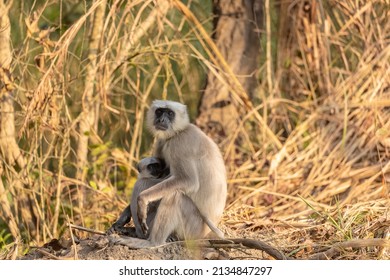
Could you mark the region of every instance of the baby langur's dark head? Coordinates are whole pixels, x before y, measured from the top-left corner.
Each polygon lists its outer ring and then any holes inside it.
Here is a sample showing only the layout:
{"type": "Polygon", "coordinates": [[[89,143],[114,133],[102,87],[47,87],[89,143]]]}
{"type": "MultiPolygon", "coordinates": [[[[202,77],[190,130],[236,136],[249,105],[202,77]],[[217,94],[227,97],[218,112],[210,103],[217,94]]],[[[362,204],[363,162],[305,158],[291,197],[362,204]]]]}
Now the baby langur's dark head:
{"type": "Polygon", "coordinates": [[[138,178],[138,179],[149,178],[161,178],[166,177],[169,173],[169,168],[167,168],[164,160],[154,157],[143,158],[138,164],[137,167],[138,173],[139,171],[138,178]]]}

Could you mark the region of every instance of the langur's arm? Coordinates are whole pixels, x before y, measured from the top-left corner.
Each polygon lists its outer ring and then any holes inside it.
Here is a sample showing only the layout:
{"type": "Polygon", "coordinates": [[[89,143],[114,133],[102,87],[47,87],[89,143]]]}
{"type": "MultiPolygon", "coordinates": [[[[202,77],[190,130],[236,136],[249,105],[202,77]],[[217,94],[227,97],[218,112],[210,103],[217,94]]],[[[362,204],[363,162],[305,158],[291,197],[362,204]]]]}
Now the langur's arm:
{"type": "Polygon", "coordinates": [[[181,192],[185,194],[193,192],[197,192],[199,188],[199,180],[197,170],[194,162],[189,160],[182,160],[181,165],[179,166],[171,166],[171,177],[165,180],[146,190],[142,191],[138,197],[137,204],[137,215],[140,223],[144,231],[147,231],[146,216],[147,218],[147,208],[149,203],[155,201],[162,199],[165,196],[171,194],[175,192],[181,192]]]}
{"type": "Polygon", "coordinates": [[[117,221],[107,230],[107,234],[111,234],[116,232],[118,233],[122,233],[125,225],[130,222],[131,218],[131,214],[130,203],[123,211],[117,221]]]}

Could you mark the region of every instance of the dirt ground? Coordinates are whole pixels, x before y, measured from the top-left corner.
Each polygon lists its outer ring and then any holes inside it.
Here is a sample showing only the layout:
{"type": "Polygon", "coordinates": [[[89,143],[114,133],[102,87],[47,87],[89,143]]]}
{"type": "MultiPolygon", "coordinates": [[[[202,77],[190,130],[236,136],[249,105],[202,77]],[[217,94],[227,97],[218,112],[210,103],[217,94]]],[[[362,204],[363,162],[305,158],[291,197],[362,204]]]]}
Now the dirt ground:
{"type": "MultiPolygon", "coordinates": [[[[69,259],[92,260],[191,260],[193,259],[202,260],[257,259],[274,259],[262,250],[248,248],[239,244],[210,245],[200,241],[196,243],[192,242],[185,243],[181,242],[172,242],[156,248],[140,249],[132,249],[122,245],[113,244],[108,236],[96,234],[90,234],[90,236],[85,238],[79,239],[75,238],[74,244],[71,239],[54,239],[44,245],[45,246],[32,248],[29,253],[19,258],[23,260],[44,259],[69,259]]],[[[242,235],[233,237],[237,238],[246,238],[242,235]]]]}
{"type": "MultiPolygon", "coordinates": [[[[226,239],[239,238],[256,244],[257,240],[264,242],[290,259],[345,259],[349,260],[362,259],[369,259],[373,260],[382,259],[390,260],[390,242],[384,235],[369,239],[358,238],[351,240],[338,240],[335,229],[327,223],[321,224],[300,223],[288,224],[281,222],[265,222],[261,224],[248,222],[230,224],[226,221],[218,227],[224,232],[226,239]]],[[[63,237],[59,240],[55,239],[40,247],[31,248],[29,253],[19,258],[24,260],[43,259],[68,259],[91,260],[205,260],[242,260],[259,259],[263,260],[276,259],[257,247],[234,243],[226,242],[222,244],[204,242],[173,242],[159,247],[146,249],[131,249],[122,245],[113,244],[108,236],[104,235],[81,232],[74,230],[73,243],[72,238],[63,237]],[[84,238],[77,238],[78,233],[84,238]]],[[[390,221],[386,219],[381,224],[383,228],[388,228],[390,221]]]]}
{"type": "MultiPolygon", "coordinates": [[[[39,247],[31,247],[27,248],[28,253],[22,256],[16,253],[18,249],[10,250],[4,259],[14,259],[11,255],[19,255],[18,259],[30,260],[35,259],[64,259],[97,260],[208,260],[222,259],[233,260],[251,260],[256,259],[263,260],[284,258],[301,260],[310,259],[357,260],[390,260],[390,201],[387,199],[362,203],[344,207],[338,214],[338,224],[332,217],[300,215],[293,219],[283,219],[279,216],[259,218],[249,213],[250,208],[230,209],[224,212],[224,216],[218,226],[227,240],[208,240],[185,242],[172,242],[155,248],[141,249],[132,249],[122,245],[115,244],[115,239],[118,235],[108,236],[102,231],[83,228],[76,225],[70,225],[59,240],[54,239],[39,247]]],[[[129,227],[134,226],[130,222],[129,227]]]]}

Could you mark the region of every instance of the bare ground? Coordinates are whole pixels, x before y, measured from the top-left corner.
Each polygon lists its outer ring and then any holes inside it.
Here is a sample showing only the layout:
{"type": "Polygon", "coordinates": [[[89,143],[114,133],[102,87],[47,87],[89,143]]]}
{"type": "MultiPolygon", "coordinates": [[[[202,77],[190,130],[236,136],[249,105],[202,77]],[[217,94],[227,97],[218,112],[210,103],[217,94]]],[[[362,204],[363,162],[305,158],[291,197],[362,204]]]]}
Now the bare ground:
{"type": "MultiPolygon", "coordinates": [[[[20,258],[24,260],[39,259],[70,259],[93,260],[167,260],[216,259],[274,259],[263,251],[249,248],[238,244],[209,245],[208,241],[188,242],[184,244],[183,242],[173,242],[156,248],[140,249],[131,249],[122,245],[113,244],[108,236],[96,234],[93,234],[86,238],[78,239],[73,243],[71,239],[52,240],[41,247],[32,248],[30,252],[20,258]]],[[[246,238],[243,236],[237,236],[235,237],[246,238]]]]}
{"type": "MultiPolygon", "coordinates": [[[[280,251],[286,258],[297,259],[353,259],[390,260],[390,249],[389,232],[390,224],[389,213],[385,211],[383,216],[370,219],[369,224],[354,225],[353,230],[357,238],[348,238],[341,234],[334,225],[326,221],[320,223],[314,220],[306,220],[291,222],[265,220],[261,222],[255,221],[235,221],[228,214],[219,226],[227,239],[238,238],[252,242],[261,241],[280,251]]],[[[264,250],[249,248],[247,244],[228,244],[229,242],[222,244],[204,242],[174,242],[156,248],[144,249],[131,249],[125,246],[113,244],[106,235],[92,234],[74,230],[73,240],[69,237],[64,237],[59,240],[53,240],[41,247],[31,248],[30,252],[18,259],[70,259],[93,260],[166,260],[199,259],[203,260],[214,259],[240,260],[257,259],[275,259],[268,254],[264,250]],[[77,234],[84,237],[77,239],[77,234]]]]}

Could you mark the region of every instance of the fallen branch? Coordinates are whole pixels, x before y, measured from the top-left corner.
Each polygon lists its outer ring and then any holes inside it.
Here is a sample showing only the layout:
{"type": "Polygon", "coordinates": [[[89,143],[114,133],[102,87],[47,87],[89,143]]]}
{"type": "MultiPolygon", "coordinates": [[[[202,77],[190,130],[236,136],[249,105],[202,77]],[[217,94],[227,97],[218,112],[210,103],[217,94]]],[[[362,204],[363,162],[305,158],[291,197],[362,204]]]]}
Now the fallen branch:
{"type": "Polygon", "coordinates": [[[54,260],[60,260],[62,259],[54,255],[42,248],[36,248],[36,251],[54,260]]]}
{"type": "Polygon", "coordinates": [[[209,241],[211,245],[218,245],[222,244],[225,245],[232,244],[232,243],[244,246],[248,248],[260,250],[265,252],[269,255],[278,260],[285,260],[289,259],[284,254],[274,247],[262,241],[250,239],[238,238],[234,238],[232,239],[227,239],[207,240],[209,241]]]}
{"type": "Polygon", "coordinates": [[[377,238],[373,238],[375,239],[360,239],[341,242],[334,244],[331,248],[324,252],[318,253],[310,256],[309,259],[312,260],[326,260],[330,259],[337,254],[339,254],[343,249],[348,248],[358,248],[374,246],[385,247],[390,247],[390,240],[383,239],[377,238]]]}
{"type": "Polygon", "coordinates": [[[102,235],[106,235],[106,233],[104,232],[91,229],[76,225],[69,223],[67,223],[67,226],[73,229],[75,229],[91,233],[102,235]]]}

